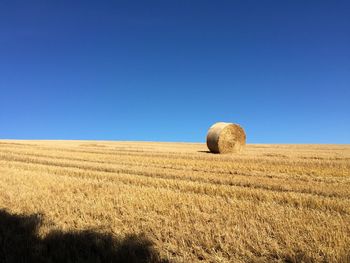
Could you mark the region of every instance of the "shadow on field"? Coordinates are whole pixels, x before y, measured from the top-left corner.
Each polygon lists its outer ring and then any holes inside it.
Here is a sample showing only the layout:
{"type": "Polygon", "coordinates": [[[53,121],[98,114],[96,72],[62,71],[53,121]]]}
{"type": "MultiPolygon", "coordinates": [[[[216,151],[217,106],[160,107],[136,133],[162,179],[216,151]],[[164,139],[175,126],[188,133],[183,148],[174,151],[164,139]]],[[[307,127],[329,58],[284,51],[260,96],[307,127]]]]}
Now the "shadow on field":
{"type": "Polygon", "coordinates": [[[153,243],[144,236],[131,235],[121,239],[117,239],[110,234],[102,234],[90,230],[79,232],[73,232],[65,233],[58,231],[52,232],[43,239],[38,237],[38,230],[42,221],[40,215],[32,215],[28,216],[20,215],[12,215],[3,210],[0,210],[0,262],[8,263],[17,262],[118,262],[169,262],[166,260],[162,260],[157,252],[154,248],[153,243]]]}
{"type": "MultiPolygon", "coordinates": [[[[204,151],[205,150],[197,151],[200,153],[212,153],[208,150],[204,151]]],[[[215,153],[214,152],[214,154],[215,154],[215,153]]]]}

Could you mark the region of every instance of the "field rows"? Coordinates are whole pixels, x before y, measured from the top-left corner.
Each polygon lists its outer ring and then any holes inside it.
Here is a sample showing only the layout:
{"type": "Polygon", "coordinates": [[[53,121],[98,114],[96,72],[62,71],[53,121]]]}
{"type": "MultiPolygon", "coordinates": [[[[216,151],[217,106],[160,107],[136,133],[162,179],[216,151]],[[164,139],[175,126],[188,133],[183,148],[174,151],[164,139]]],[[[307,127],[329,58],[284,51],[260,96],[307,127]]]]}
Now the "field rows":
{"type": "Polygon", "coordinates": [[[215,262],[290,262],[302,260],[312,262],[348,262],[350,258],[350,146],[338,145],[249,145],[242,155],[214,155],[207,152],[205,145],[197,144],[129,142],[39,141],[0,141],[0,208],[16,214],[30,214],[39,213],[44,215],[44,223],[40,230],[42,237],[56,228],[63,231],[82,230],[92,228],[118,236],[143,233],[153,241],[162,256],[176,262],[194,262],[198,261],[215,262]]]}

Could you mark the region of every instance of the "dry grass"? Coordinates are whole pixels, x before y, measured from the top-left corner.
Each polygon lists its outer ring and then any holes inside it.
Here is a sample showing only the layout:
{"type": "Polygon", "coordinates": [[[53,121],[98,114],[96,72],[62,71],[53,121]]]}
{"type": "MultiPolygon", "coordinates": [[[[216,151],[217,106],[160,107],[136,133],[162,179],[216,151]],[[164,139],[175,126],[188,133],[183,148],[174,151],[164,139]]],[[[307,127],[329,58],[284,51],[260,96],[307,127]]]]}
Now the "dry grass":
{"type": "MultiPolygon", "coordinates": [[[[245,152],[239,155],[217,155],[209,154],[204,144],[132,142],[46,141],[0,141],[0,209],[7,211],[0,213],[0,223],[7,225],[9,216],[14,216],[14,221],[39,214],[42,222],[34,234],[40,244],[47,244],[54,233],[71,237],[72,233],[79,237],[91,232],[115,246],[110,237],[121,243],[130,236],[147,237],[146,245],[154,244],[154,248],[162,258],[177,262],[350,262],[350,145],[247,145],[245,152]]],[[[78,241],[79,246],[93,247],[96,245],[78,241]]],[[[62,244],[62,238],[55,239],[62,244]]]]}

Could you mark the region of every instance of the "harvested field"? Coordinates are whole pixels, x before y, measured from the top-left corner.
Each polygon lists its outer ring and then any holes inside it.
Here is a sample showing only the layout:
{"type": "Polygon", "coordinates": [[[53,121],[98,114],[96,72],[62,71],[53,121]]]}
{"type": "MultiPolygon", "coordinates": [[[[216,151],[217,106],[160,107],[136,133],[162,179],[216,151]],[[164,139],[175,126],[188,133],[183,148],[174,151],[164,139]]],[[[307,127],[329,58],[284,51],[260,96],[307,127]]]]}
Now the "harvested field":
{"type": "MultiPolygon", "coordinates": [[[[20,221],[40,217],[41,221],[34,238],[41,244],[52,244],[52,233],[60,233],[61,237],[77,233],[84,236],[89,231],[120,240],[118,244],[133,238],[142,237],[154,245],[154,249],[164,259],[179,262],[350,262],[350,145],[247,145],[243,153],[223,155],[209,154],[205,144],[174,143],[81,141],[7,141],[1,140],[0,148],[0,233],[11,235],[5,228],[12,216],[20,221]]],[[[12,251],[0,248],[3,255],[12,251]]],[[[20,243],[17,237],[13,244],[20,243]]]]}

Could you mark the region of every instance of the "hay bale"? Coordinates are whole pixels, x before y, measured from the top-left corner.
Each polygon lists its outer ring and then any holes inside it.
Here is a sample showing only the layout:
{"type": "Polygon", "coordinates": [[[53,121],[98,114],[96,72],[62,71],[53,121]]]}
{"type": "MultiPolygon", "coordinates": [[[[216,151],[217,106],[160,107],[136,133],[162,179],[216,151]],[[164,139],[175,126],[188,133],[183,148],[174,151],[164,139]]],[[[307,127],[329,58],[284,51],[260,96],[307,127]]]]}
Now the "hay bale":
{"type": "Polygon", "coordinates": [[[242,127],[237,124],[221,122],[218,122],[211,126],[207,134],[207,145],[210,151],[214,153],[236,153],[242,151],[246,143],[246,135],[242,127]]]}

